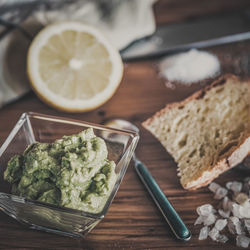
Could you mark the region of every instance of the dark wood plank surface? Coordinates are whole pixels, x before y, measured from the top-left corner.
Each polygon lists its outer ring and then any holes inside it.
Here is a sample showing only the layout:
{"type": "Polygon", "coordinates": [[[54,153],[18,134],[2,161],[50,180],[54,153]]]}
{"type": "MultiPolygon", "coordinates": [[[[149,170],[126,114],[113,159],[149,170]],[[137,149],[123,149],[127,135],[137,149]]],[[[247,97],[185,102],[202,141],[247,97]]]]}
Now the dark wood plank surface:
{"type": "MultiPolygon", "coordinates": [[[[186,243],[175,240],[169,228],[134,171],[132,163],[129,167],[118,192],[106,216],[84,239],[78,240],[28,229],[0,211],[0,249],[15,248],[27,249],[31,248],[50,249],[175,249],[179,248],[188,249],[236,249],[233,239],[224,245],[216,243],[210,240],[198,241],[199,228],[193,225],[197,215],[195,211],[196,207],[206,203],[216,204],[207,188],[203,188],[196,191],[185,191],[181,186],[176,174],[176,166],[173,160],[165,151],[158,141],[148,132],[141,127],[141,122],[170,102],[182,100],[201,87],[200,83],[187,88],[177,84],[175,89],[167,88],[164,83],[164,79],[160,78],[156,68],[159,60],[130,63],[126,64],[123,80],[118,90],[110,101],[101,107],[93,111],[79,114],[70,114],[57,111],[45,105],[31,92],[19,100],[5,107],[0,110],[0,145],[2,144],[22,113],[28,111],[61,116],[97,123],[102,123],[108,119],[116,117],[127,119],[139,126],[141,130],[141,138],[137,150],[137,155],[148,167],[162,189],[192,232],[192,239],[186,243]]],[[[234,1],[223,0],[219,1],[175,0],[159,1],[154,8],[158,24],[180,21],[196,16],[250,7],[250,2],[242,0],[234,1]]],[[[250,41],[241,43],[208,49],[217,54],[223,62],[223,73],[230,72],[245,76],[250,74],[232,61],[243,56],[250,61],[250,41]]],[[[230,180],[241,180],[247,174],[235,168],[216,179],[218,183],[223,184],[230,180]]]]}

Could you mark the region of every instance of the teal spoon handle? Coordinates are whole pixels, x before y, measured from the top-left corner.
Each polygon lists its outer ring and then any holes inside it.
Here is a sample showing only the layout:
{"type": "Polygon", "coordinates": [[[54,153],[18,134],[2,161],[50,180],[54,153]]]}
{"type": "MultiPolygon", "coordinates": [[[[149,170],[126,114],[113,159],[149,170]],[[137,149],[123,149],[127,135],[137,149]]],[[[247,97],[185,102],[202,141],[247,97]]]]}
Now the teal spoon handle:
{"type": "Polygon", "coordinates": [[[135,168],[141,180],[149,192],[154,201],[160,210],[170,227],[176,237],[181,240],[187,241],[191,238],[191,234],[190,232],[171,204],[166,197],[144,164],[134,157],[135,164],[135,168]]]}

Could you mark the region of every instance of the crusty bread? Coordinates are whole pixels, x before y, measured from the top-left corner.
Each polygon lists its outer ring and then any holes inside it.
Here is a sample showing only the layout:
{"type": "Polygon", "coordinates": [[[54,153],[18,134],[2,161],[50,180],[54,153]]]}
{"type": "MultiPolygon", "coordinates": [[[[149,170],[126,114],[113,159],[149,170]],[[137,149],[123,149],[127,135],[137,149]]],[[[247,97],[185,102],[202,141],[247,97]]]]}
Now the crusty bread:
{"type": "Polygon", "coordinates": [[[172,156],[178,165],[178,172],[182,186],[186,189],[196,189],[206,185],[222,173],[240,163],[250,152],[250,80],[246,81],[241,81],[236,77],[232,75],[226,75],[205,88],[195,93],[184,101],[170,104],[143,123],[143,126],[151,132],[161,143],[172,156]]]}

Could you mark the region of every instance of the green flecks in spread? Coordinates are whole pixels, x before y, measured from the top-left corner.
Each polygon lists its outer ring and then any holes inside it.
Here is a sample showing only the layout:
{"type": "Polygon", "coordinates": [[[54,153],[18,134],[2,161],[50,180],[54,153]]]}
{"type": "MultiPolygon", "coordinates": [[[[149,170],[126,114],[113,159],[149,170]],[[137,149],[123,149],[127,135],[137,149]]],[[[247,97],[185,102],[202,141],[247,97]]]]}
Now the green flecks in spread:
{"type": "Polygon", "coordinates": [[[22,174],[23,168],[23,157],[20,155],[15,155],[15,156],[11,158],[12,159],[8,162],[8,166],[5,172],[4,173],[4,179],[11,183],[14,183],[20,180],[22,174]]]}
{"type": "Polygon", "coordinates": [[[11,158],[4,174],[4,179],[12,184],[12,193],[21,196],[31,199],[56,205],[82,210],[87,212],[96,213],[101,211],[107,200],[116,180],[115,167],[115,163],[107,159],[108,153],[106,145],[103,139],[96,137],[91,128],[71,136],[65,136],[61,139],[56,140],[54,143],[35,143],[27,147],[22,155],[17,155],[11,158]]]}

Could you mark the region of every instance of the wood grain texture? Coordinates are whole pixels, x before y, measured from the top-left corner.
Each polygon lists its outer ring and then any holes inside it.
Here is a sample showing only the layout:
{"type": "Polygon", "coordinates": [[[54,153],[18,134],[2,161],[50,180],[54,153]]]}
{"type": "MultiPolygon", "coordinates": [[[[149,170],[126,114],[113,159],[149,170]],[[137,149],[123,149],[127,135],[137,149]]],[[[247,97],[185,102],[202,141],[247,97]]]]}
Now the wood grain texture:
{"type": "MultiPolygon", "coordinates": [[[[29,111],[61,116],[97,123],[102,123],[108,119],[116,117],[127,119],[139,126],[141,130],[141,137],[137,150],[137,155],[145,164],[173,205],[192,232],[192,239],[186,243],[175,240],[168,226],[134,171],[132,163],[129,167],[118,192],[106,216],[84,239],[78,240],[28,229],[0,211],[0,249],[12,249],[16,248],[27,249],[158,249],[176,249],[180,248],[187,249],[237,249],[232,239],[224,245],[216,243],[210,240],[198,241],[199,227],[194,227],[193,223],[197,217],[195,208],[205,203],[210,203],[216,206],[217,202],[212,199],[213,195],[205,188],[194,191],[186,191],[182,189],[176,174],[176,166],[173,160],[165,151],[158,141],[147,131],[141,127],[141,122],[163,107],[168,103],[181,100],[188,96],[196,90],[201,88],[200,83],[189,87],[182,86],[177,84],[174,89],[167,88],[157,71],[158,60],[130,63],[125,65],[125,70],[123,80],[118,90],[110,101],[101,107],[93,111],[80,114],[68,114],[57,111],[45,105],[31,92],[19,100],[5,107],[0,110],[0,145],[2,144],[22,113],[29,111]]],[[[249,6],[249,1],[207,1],[212,4],[211,8],[201,7],[201,1],[190,0],[174,1],[159,1],[155,7],[158,23],[169,22],[167,12],[172,8],[171,16],[174,21],[186,19],[185,11],[179,13],[176,8],[188,9],[192,15],[198,15],[196,9],[202,10],[202,14],[231,9],[249,6]]],[[[238,70],[243,68],[230,62],[226,62],[225,55],[229,55],[232,59],[243,54],[249,61],[250,53],[250,42],[209,49],[224,60],[223,72],[232,72],[243,76],[249,75],[248,68],[244,71],[238,70]]],[[[241,180],[250,173],[241,171],[236,168],[229,171],[216,180],[220,185],[232,180],[241,180]]]]}
{"type": "Polygon", "coordinates": [[[229,0],[212,0],[208,1],[192,0],[163,0],[157,2],[154,7],[156,15],[156,20],[158,25],[168,24],[175,22],[179,22],[193,19],[197,17],[202,17],[210,15],[215,15],[219,13],[226,13],[244,9],[249,7],[249,0],[239,0],[235,1],[229,0]]]}

